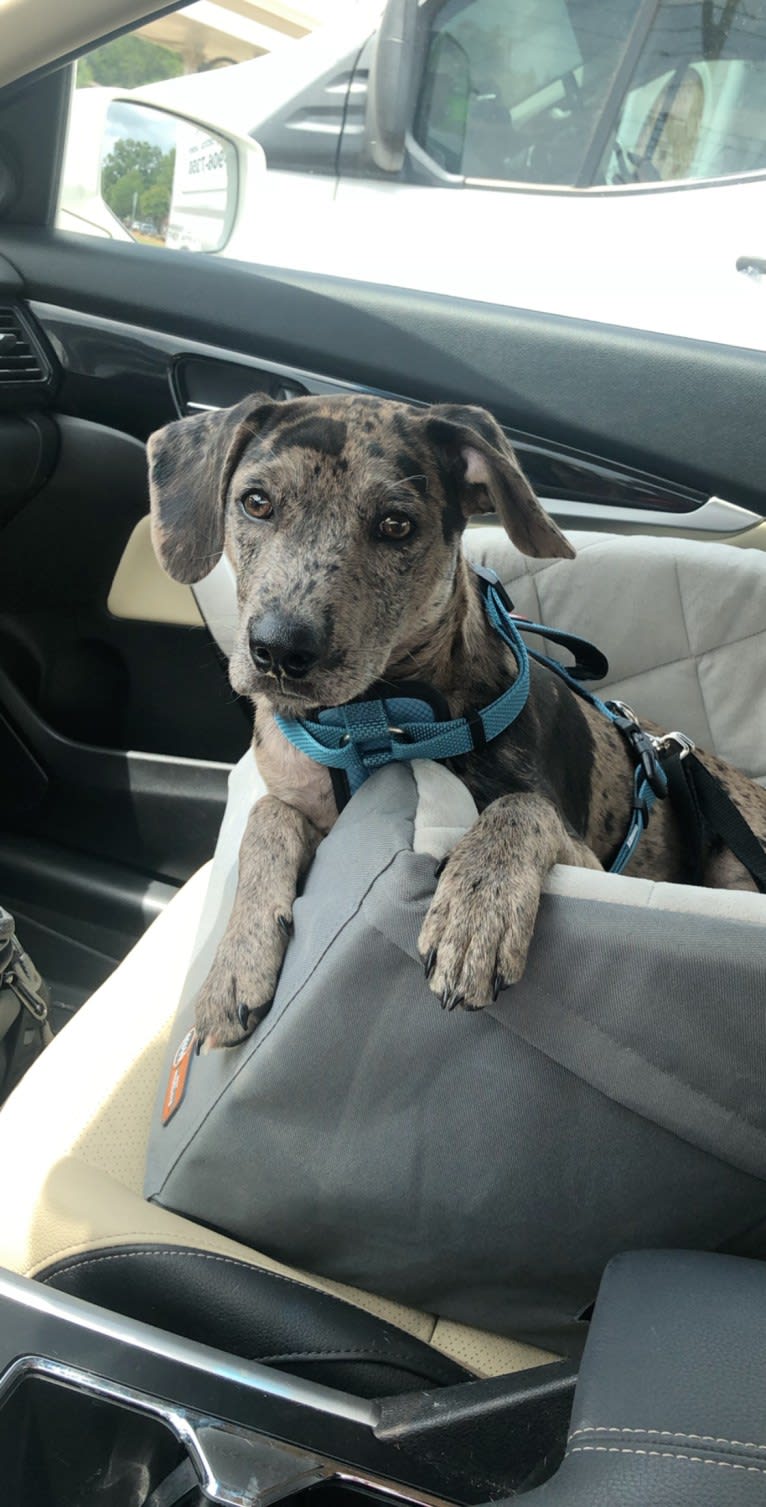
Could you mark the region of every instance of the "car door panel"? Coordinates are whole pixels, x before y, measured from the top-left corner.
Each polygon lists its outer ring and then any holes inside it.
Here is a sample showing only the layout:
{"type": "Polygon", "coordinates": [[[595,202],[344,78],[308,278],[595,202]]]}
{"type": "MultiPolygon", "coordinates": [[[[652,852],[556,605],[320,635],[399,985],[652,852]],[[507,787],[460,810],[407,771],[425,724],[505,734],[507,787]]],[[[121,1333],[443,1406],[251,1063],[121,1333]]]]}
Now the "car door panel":
{"type": "Polygon", "coordinates": [[[123,365],[124,350],[88,354],[89,333],[76,370],[66,372],[58,402],[63,412],[80,410],[87,397],[93,406],[88,416],[114,423],[114,404],[121,406],[124,427],[141,437],[174,414],[166,357],[148,359],[141,333],[168,337],[171,349],[197,342],[228,357],[246,357],[270,371],[291,370],[320,374],[327,380],[419,400],[483,403],[518,434],[582,452],[763,512],[762,419],[766,369],[758,353],[442,296],[312,275],[258,269],[216,259],[99,242],[64,233],[3,228],[2,250],[24,280],[26,299],[72,313],[78,311],[133,327],[138,341],[132,365],[123,365]],[[130,380],[131,402],[126,406],[126,380],[130,380]],[[87,370],[99,359],[99,376],[87,370]]]}

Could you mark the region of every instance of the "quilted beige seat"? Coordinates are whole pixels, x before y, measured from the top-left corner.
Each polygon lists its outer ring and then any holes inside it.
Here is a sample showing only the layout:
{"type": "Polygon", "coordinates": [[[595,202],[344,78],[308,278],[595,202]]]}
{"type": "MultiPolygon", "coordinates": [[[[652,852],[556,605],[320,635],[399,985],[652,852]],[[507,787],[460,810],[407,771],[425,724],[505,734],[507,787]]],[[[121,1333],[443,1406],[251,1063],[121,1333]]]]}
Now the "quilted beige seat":
{"type": "MultiPolygon", "coordinates": [[[[216,860],[194,876],[122,964],[46,1051],[0,1113],[0,1264],[39,1280],[65,1257],[112,1252],[136,1243],[189,1251],[283,1275],[309,1291],[324,1292],[410,1336],[479,1377],[525,1368],[551,1358],[544,1352],[288,1268],[216,1232],[145,1201],[142,1191],[147,1140],[160,1070],[180,993],[197,985],[221,920],[221,872],[229,886],[236,867],[236,829],[225,822],[216,860]]],[[[486,529],[468,536],[472,555],[497,569],[521,611],[591,637],[607,651],[612,667],[608,690],[669,727],[679,727],[762,781],[766,775],[763,718],[753,717],[753,704],[766,705],[766,555],[721,546],[582,535],[575,562],[544,562],[521,559],[498,530],[486,529]]],[[[699,891],[571,869],[556,869],[550,883],[561,893],[694,911],[764,924],[766,897],[699,891]]]]}

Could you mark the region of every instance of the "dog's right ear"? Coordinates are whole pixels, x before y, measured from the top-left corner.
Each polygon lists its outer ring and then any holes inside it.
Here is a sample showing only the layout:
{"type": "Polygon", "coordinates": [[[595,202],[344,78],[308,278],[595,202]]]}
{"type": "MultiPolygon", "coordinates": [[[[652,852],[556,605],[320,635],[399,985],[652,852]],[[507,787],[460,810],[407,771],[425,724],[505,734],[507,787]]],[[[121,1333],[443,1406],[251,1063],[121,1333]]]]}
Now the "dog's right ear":
{"type": "Polygon", "coordinates": [[[224,539],[224,506],[228,482],[245,446],[278,405],[264,394],[255,394],[231,408],[207,412],[172,423],[151,435],[148,445],[152,543],[160,563],[172,579],[189,585],[208,575],[222,555],[224,539]]]}

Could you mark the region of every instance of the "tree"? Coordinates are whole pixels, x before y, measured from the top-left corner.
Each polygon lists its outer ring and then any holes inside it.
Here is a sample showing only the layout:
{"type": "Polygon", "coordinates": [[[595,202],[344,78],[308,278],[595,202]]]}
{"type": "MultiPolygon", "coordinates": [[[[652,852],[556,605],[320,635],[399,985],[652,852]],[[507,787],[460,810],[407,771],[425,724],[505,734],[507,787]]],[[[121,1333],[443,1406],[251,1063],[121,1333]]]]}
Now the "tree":
{"type": "Polygon", "coordinates": [[[139,211],[142,220],[149,221],[159,228],[168,218],[170,210],[171,193],[168,185],[156,182],[142,193],[139,202],[139,211]]]}
{"type": "Polygon", "coordinates": [[[159,225],[168,218],[170,207],[175,161],[175,149],[163,153],[159,148],[139,139],[124,138],[117,141],[104,161],[102,171],[102,193],[111,210],[124,222],[131,220],[138,213],[141,219],[159,225]]]}
{"type": "Polygon", "coordinates": [[[93,84],[130,88],[181,75],[186,71],[180,54],[137,35],[127,35],[115,39],[94,50],[79,61],[77,73],[77,87],[93,84]]]}
{"type": "Polygon", "coordinates": [[[107,203],[117,217],[125,223],[132,219],[145,186],[145,180],[136,168],[125,174],[104,193],[104,197],[107,203]]]}
{"type": "Polygon", "coordinates": [[[114,185],[127,174],[137,170],[149,183],[154,182],[163,157],[161,149],[144,140],[136,138],[123,138],[116,141],[111,151],[104,160],[102,168],[102,191],[106,197],[106,191],[114,185]]]}

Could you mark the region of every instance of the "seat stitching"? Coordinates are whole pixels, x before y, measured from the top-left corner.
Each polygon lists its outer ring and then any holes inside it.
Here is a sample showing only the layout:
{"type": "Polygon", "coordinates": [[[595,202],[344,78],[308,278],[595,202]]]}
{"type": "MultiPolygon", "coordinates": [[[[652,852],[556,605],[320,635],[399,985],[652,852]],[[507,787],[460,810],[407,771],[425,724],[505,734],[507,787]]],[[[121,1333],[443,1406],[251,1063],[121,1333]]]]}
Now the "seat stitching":
{"type": "Polygon", "coordinates": [[[268,1356],[258,1356],[258,1360],[264,1364],[297,1360],[309,1360],[340,1359],[356,1355],[360,1356],[380,1358],[404,1370],[412,1370],[414,1358],[403,1355],[399,1357],[372,1345],[359,1347],[345,1347],[334,1350],[326,1350],[283,1352],[278,1352],[268,1356]]]}
{"type": "Polygon", "coordinates": [[[664,1430],[653,1428],[643,1428],[624,1426],[589,1426],[574,1430],[568,1436],[570,1440],[586,1434],[615,1433],[629,1434],[689,1440],[701,1443],[721,1444],[743,1448],[766,1450],[766,1444],[726,1439],[718,1436],[702,1435],[690,1432],[664,1430]]]}
{"type": "MultiPolygon", "coordinates": [[[[164,1258],[206,1260],[234,1266],[244,1271],[256,1271],[298,1288],[302,1291],[315,1292],[317,1296],[343,1305],[355,1313],[364,1312],[342,1298],[282,1273],[228,1256],[199,1250],[191,1250],[169,1247],[149,1250],[129,1248],[124,1251],[94,1256],[81,1260],[75,1257],[67,1269],[77,1268],[81,1271],[91,1266],[109,1262],[144,1257],[148,1259],[164,1258]]],[[[56,1272],[39,1280],[46,1285],[53,1280],[56,1272]]],[[[397,1329],[397,1325],[389,1320],[378,1320],[378,1322],[390,1323],[392,1328],[397,1329]]]]}
{"type": "MultiPolygon", "coordinates": [[[[362,1313],[375,1322],[385,1325],[410,1344],[429,1348],[429,1341],[421,1341],[409,1335],[391,1320],[381,1318],[357,1307],[342,1298],[280,1273],[223,1255],[200,1251],[167,1248],[154,1250],[131,1250],[90,1257],[84,1260],[74,1259],[65,1269],[82,1271],[90,1267],[112,1261],[121,1261],[143,1257],[150,1259],[171,1257],[177,1260],[186,1258],[211,1261],[234,1266],[247,1272],[256,1271],[295,1287],[302,1292],[314,1293],[317,1297],[345,1307],[355,1314],[362,1313]]],[[[57,1272],[39,1279],[44,1286],[52,1283],[57,1272]]],[[[391,1359],[387,1352],[368,1351],[391,1359]]],[[[417,1361],[418,1357],[416,1350],[409,1355],[411,1360],[417,1361]]],[[[402,1345],[401,1365],[407,1347],[402,1345]]],[[[470,1375],[468,1368],[460,1366],[461,1370],[470,1375]]],[[[442,1356],[438,1350],[434,1354],[442,1356]]],[[[367,1353],[361,1350],[355,1353],[367,1353]]],[[[451,1363],[459,1366],[458,1362],[451,1363]]]]}
{"type": "MultiPolygon", "coordinates": [[[[567,1001],[566,1014],[584,1023],[597,1041],[605,1040],[610,1047],[616,1047],[625,1061],[636,1061],[648,1067],[657,1078],[674,1086],[681,1085],[703,1105],[707,1105],[718,1111],[723,1111],[732,1122],[745,1127],[762,1141],[766,1135],[764,1129],[741,1113],[715,1098],[703,1088],[680,1077],[628,1042],[602,1027],[582,1010],[578,1010],[567,1001]]],[[[715,954],[715,943],[711,944],[706,936],[701,934],[697,942],[698,951],[704,957],[715,954]]],[[[484,1007],[484,1014],[489,1014],[490,1018],[497,1019],[491,1004],[484,1007]]]]}
{"type": "Polygon", "coordinates": [[[648,1458],[663,1458],[686,1463],[695,1463],[749,1473],[766,1474],[766,1466],[748,1465],[665,1451],[602,1445],[583,1445],[572,1448],[567,1454],[594,1452],[642,1456],[648,1458]]]}

